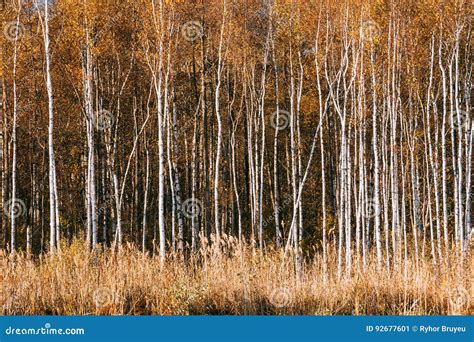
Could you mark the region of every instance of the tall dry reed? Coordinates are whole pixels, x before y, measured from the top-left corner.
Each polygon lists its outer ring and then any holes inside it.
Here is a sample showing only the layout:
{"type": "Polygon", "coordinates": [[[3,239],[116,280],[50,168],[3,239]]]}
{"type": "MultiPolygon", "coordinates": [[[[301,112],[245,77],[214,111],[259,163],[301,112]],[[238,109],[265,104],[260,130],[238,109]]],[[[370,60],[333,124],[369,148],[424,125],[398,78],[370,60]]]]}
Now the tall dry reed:
{"type": "Polygon", "coordinates": [[[377,271],[375,256],[370,252],[365,269],[359,261],[350,275],[345,274],[339,280],[337,269],[337,252],[328,250],[328,266],[326,271],[319,254],[306,259],[301,273],[296,275],[291,253],[285,256],[283,252],[269,249],[262,252],[247,245],[239,245],[234,239],[225,237],[218,248],[217,244],[203,246],[199,254],[184,260],[178,256],[170,256],[163,266],[158,258],[145,254],[131,246],[125,247],[117,253],[110,251],[88,252],[80,240],[63,247],[59,255],[44,255],[32,259],[19,254],[12,256],[0,253],[0,313],[7,315],[190,315],[216,314],[245,315],[251,314],[262,315],[274,314],[279,315],[363,315],[472,314],[472,256],[466,256],[462,266],[455,257],[447,257],[443,264],[434,265],[428,257],[420,258],[417,266],[414,256],[399,260],[397,265],[377,271]]]}

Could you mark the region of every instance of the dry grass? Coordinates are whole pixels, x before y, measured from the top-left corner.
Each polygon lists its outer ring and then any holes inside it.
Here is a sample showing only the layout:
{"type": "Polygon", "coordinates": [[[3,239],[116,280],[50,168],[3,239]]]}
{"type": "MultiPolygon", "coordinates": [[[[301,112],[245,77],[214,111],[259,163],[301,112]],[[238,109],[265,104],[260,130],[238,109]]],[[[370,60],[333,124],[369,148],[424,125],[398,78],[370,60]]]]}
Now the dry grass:
{"type": "Polygon", "coordinates": [[[162,268],[159,259],[146,255],[131,247],[124,248],[117,256],[109,251],[99,253],[86,252],[81,241],[63,247],[60,256],[45,256],[32,260],[20,255],[12,256],[0,255],[0,313],[7,315],[89,315],[143,315],[258,314],[318,315],[353,314],[399,314],[403,315],[424,314],[472,314],[472,259],[465,260],[463,267],[456,263],[453,257],[444,264],[434,267],[428,258],[421,259],[417,268],[412,257],[395,270],[377,272],[372,256],[365,271],[354,271],[351,278],[337,279],[336,253],[330,252],[328,272],[323,272],[320,256],[306,262],[301,277],[296,277],[290,256],[283,259],[283,253],[269,250],[263,254],[248,247],[240,247],[231,239],[226,239],[219,250],[215,247],[205,247],[195,260],[186,262],[177,257],[171,257],[162,268]]]}

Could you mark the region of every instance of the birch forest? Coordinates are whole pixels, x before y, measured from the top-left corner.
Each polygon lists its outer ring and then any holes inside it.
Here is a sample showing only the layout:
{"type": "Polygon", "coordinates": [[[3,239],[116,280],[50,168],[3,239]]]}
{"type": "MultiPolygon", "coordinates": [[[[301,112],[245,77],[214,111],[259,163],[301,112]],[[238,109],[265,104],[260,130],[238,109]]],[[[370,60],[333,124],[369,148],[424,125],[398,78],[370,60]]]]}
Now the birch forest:
{"type": "Polygon", "coordinates": [[[0,314],[105,314],[141,315],[254,314],[326,315],[331,314],[472,314],[473,176],[473,8],[470,0],[242,0],[0,0],[2,25],[0,35],[1,104],[0,133],[1,212],[0,243],[0,314]]]}

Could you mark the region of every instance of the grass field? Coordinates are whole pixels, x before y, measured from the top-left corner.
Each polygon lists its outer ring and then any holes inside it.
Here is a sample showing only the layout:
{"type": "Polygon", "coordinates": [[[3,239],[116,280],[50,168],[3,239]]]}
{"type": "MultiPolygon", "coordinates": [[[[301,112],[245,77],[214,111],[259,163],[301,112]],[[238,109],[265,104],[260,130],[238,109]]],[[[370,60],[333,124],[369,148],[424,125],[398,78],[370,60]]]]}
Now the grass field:
{"type": "Polygon", "coordinates": [[[419,260],[417,268],[415,259],[402,260],[395,269],[377,271],[373,256],[369,256],[365,271],[357,270],[363,266],[354,265],[351,276],[337,277],[337,254],[330,249],[326,273],[319,255],[306,259],[300,277],[295,274],[291,256],[270,250],[263,253],[248,246],[240,246],[231,239],[225,239],[221,247],[203,248],[200,253],[188,262],[179,257],[170,257],[162,267],[159,258],[146,255],[131,247],[123,248],[120,253],[104,252],[86,252],[82,242],[77,241],[70,246],[63,246],[60,255],[46,255],[33,259],[18,254],[14,256],[4,254],[0,255],[0,312],[5,315],[199,315],[215,314],[244,315],[250,314],[265,315],[367,315],[472,314],[474,310],[472,303],[472,256],[466,256],[464,266],[454,263],[451,258],[441,265],[434,266],[428,257],[419,260]]]}

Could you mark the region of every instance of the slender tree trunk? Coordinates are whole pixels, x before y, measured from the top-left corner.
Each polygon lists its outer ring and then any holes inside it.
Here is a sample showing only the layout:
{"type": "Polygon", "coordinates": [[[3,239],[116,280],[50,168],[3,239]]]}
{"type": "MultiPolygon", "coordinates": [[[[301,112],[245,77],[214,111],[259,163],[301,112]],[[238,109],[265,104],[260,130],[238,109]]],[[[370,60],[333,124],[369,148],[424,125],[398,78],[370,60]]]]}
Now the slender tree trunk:
{"type": "Polygon", "coordinates": [[[49,27],[49,12],[48,7],[49,1],[44,1],[44,17],[41,13],[40,6],[36,5],[40,19],[43,32],[44,50],[46,66],[46,83],[48,99],[48,132],[49,178],[49,192],[50,214],[50,252],[54,252],[58,248],[59,234],[59,228],[58,223],[59,219],[58,214],[58,200],[56,174],[54,144],[54,103],[51,70],[51,57],[50,50],[49,27]]]}
{"type": "Polygon", "coordinates": [[[218,52],[217,81],[215,92],[215,110],[217,121],[218,130],[217,133],[217,141],[215,162],[214,189],[214,219],[215,231],[218,243],[219,243],[221,236],[221,230],[219,212],[219,190],[220,168],[220,162],[222,147],[222,121],[220,109],[220,95],[221,79],[224,61],[222,55],[223,51],[224,35],[226,15],[226,0],[224,0],[223,7],[222,23],[221,28],[218,52]]]}
{"type": "MultiPolygon", "coordinates": [[[[274,197],[274,207],[275,229],[275,242],[277,248],[281,247],[282,241],[282,235],[280,227],[280,216],[279,214],[281,209],[280,204],[279,180],[278,165],[278,137],[279,129],[275,129],[274,132],[273,155],[273,175],[274,197]]],[[[280,121],[279,90],[279,73],[275,50],[275,40],[272,34],[271,44],[272,42],[272,57],[274,68],[275,88],[276,122],[279,123],[280,121]]]]}
{"type": "Polygon", "coordinates": [[[374,209],[375,213],[374,224],[375,237],[377,260],[377,266],[380,271],[382,264],[382,252],[381,247],[380,224],[380,215],[381,211],[380,206],[380,192],[379,188],[380,180],[379,154],[378,147],[378,134],[377,130],[378,124],[377,100],[375,66],[375,58],[373,48],[371,51],[372,77],[372,98],[373,102],[372,105],[372,144],[373,148],[374,170],[374,209]]]}
{"type": "Polygon", "coordinates": [[[18,110],[17,87],[16,79],[17,67],[17,60],[19,32],[20,18],[20,8],[17,13],[16,24],[16,28],[14,44],[13,63],[13,113],[12,136],[12,172],[11,179],[12,183],[11,187],[10,212],[9,214],[11,222],[11,253],[15,253],[16,247],[16,219],[18,206],[21,202],[16,198],[16,184],[17,162],[17,122],[18,110]]]}
{"type": "Polygon", "coordinates": [[[84,101],[86,117],[87,133],[87,149],[88,153],[87,162],[87,180],[88,196],[87,200],[88,210],[90,214],[90,227],[88,227],[88,231],[90,230],[91,234],[89,243],[92,248],[96,248],[98,241],[97,218],[96,182],[95,181],[95,142],[94,138],[95,132],[95,124],[102,118],[94,118],[92,80],[93,76],[92,65],[92,56],[90,48],[91,43],[89,37],[88,24],[86,20],[86,28],[85,32],[86,36],[86,40],[84,48],[83,65],[84,93],[84,101]]]}

